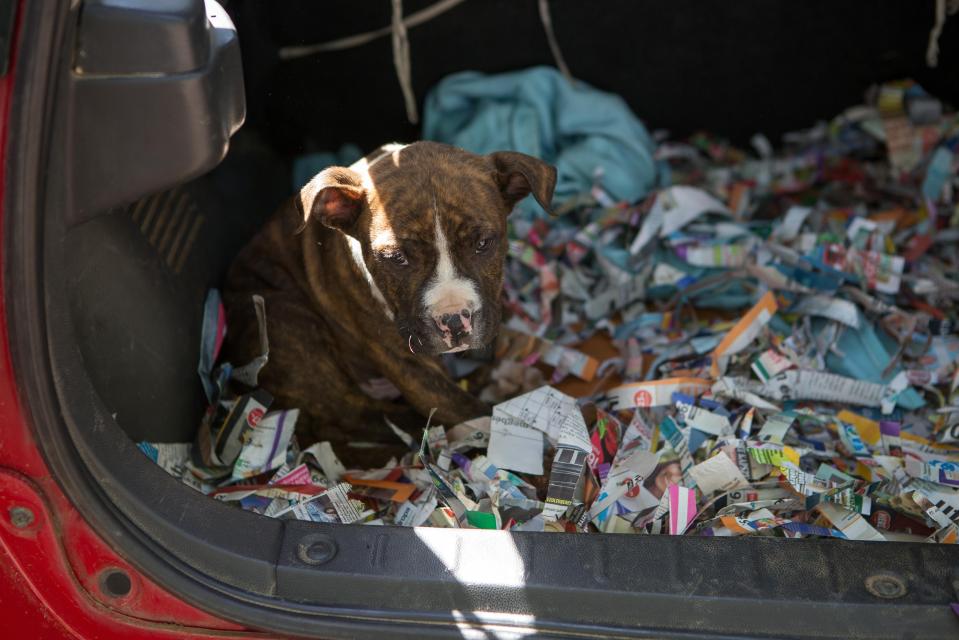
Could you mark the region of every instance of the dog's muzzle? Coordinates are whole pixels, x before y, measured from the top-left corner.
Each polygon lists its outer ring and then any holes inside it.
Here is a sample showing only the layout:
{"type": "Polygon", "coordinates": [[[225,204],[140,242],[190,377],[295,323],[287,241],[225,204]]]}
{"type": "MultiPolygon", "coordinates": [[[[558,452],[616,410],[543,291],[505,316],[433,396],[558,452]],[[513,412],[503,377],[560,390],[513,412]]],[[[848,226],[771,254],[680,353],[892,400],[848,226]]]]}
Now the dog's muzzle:
{"type": "Polygon", "coordinates": [[[456,311],[434,314],[433,320],[440,334],[442,340],[448,348],[447,353],[465,350],[469,348],[468,342],[473,330],[473,312],[466,308],[456,311]]]}

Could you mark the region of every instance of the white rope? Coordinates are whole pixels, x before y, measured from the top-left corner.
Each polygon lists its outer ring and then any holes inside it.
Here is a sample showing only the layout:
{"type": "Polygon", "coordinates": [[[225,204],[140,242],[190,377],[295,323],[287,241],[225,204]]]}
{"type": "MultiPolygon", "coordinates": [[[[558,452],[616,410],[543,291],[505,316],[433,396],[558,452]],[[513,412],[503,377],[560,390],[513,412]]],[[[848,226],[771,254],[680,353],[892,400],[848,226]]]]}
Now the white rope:
{"type": "Polygon", "coordinates": [[[959,12],[959,0],[948,0],[948,10],[947,9],[947,0],[936,0],[935,15],[935,19],[934,24],[930,32],[926,55],[927,66],[935,68],[938,64],[939,46],[938,42],[947,17],[947,12],[951,15],[959,12]]]}
{"type": "Polygon", "coordinates": [[[406,27],[403,22],[403,11],[402,0],[391,0],[392,6],[392,41],[394,65],[403,95],[408,121],[415,125],[418,121],[416,98],[412,88],[410,50],[406,27]]]}
{"type": "Polygon", "coordinates": [[[540,18],[543,25],[550,49],[557,67],[568,80],[572,81],[573,78],[563,56],[554,32],[551,19],[549,4],[549,0],[538,0],[540,18]]]}
{"type": "Polygon", "coordinates": [[[938,40],[945,22],[946,16],[946,4],[945,0],[936,0],[935,15],[935,22],[930,32],[926,55],[926,62],[929,67],[936,67],[938,63],[938,55],[939,51],[938,40]]]}
{"type": "MultiPolygon", "coordinates": [[[[427,22],[460,4],[466,0],[441,0],[404,18],[402,0],[391,0],[392,10],[391,25],[382,28],[318,44],[298,46],[289,46],[280,48],[278,53],[281,60],[289,60],[313,55],[319,53],[341,50],[360,46],[388,35],[392,36],[392,44],[394,65],[403,95],[408,120],[415,125],[418,121],[418,112],[415,94],[412,87],[410,49],[408,35],[408,29],[427,22]]],[[[572,81],[572,75],[565,61],[553,29],[548,0],[538,0],[540,17],[556,66],[566,78],[572,81]]]]}
{"type": "MultiPolygon", "coordinates": [[[[394,32],[392,24],[382,28],[322,43],[310,45],[282,47],[279,51],[279,59],[288,60],[313,55],[317,53],[340,50],[356,47],[389,35],[394,32]]],[[[451,9],[465,1],[466,0],[441,0],[417,12],[411,14],[402,20],[403,26],[407,29],[420,25],[451,9]]]]}

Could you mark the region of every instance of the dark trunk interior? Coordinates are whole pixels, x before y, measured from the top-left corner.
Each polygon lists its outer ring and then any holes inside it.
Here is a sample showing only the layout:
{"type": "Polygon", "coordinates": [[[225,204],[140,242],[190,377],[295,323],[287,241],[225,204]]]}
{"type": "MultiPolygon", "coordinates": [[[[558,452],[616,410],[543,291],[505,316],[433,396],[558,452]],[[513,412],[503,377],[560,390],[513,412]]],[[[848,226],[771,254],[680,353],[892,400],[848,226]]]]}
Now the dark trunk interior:
{"type": "MultiPolygon", "coordinates": [[[[386,142],[417,140],[419,128],[407,121],[388,36],[355,48],[286,61],[279,60],[279,47],[323,42],[389,25],[389,3],[313,2],[303,0],[278,3],[233,1],[227,5],[239,33],[246,87],[247,122],[232,142],[226,161],[206,177],[142,199],[70,230],[66,246],[73,317],[84,359],[98,391],[133,440],[190,441],[204,402],[196,370],[202,303],[207,288],[217,286],[234,255],[293,188],[290,170],[295,155],[356,143],[365,153],[386,142]]],[[[941,38],[940,66],[932,70],[924,64],[934,5],[810,2],[800,8],[753,0],[721,8],[683,2],[638,5],[625,0],[599,3],[552,2],[553,25],[572,74],[598,88],[620,94],[651,130],[666,129],[675,137],[708,130],[742,144],[759,131],[775,142],[782,133],[812,125],[860,102],[871,84],[909,76],[948,102],[959,102],[954,70],[959,57],[959,21],[948,22],[941,38]]],[[[535,2],[467,2],[410,31],[413,87],[420,104],[431,86],[450,73],[466,69],[494,73],[553,63],[535,2]]],[[[408,14],[431,4],[422,0],[403,5],[408,14]]]]}

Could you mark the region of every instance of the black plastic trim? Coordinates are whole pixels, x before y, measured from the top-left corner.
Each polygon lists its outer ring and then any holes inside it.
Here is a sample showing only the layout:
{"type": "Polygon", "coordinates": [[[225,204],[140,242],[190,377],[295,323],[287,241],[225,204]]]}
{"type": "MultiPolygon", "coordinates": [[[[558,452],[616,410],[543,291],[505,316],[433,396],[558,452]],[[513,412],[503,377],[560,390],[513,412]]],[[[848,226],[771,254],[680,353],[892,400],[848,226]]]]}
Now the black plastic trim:
{"type": "Polygon", "coordinates": [[[335,527],[271,521],[216,504],[174,481],[139,455],[100,402],[85,373],[69,321],[58,242],[66,223],[61,216],[67,194],[61,171],[71,158],[61,150],[65,114],[55,111],[57,84],[70,59],[61,49],[71,25],[65,4],[54,0],[32,0],[26,4],[10,133],[4,225],[5,307],[21,399],[45,458],[63,489],[99,534],[149,577],[197,607],[250,626],[288,634],[319,637],[481,637],[492,631],[564,637],[953,637],[959,625],[947,604],[956,598],[954,587],[959,549],[949,546],[756,539],[719,540],[636,536],[591,536],[363,527],[335,527]],[[909,585],[909,594],[897,601],[877,600],[864,589],[863,580],[877,571],[895,572],[909,585]],[[330,538],[337,550],[327,562],[315,566],[302,561],[298,546],[320,532],[330,538]]]}
{"type": "Polygon", "coordinates": [[[80,17],[74,68],[77,73],[93,75],[129,75],[186,73],[200,69],[207,64],[211,47],[207,18],[203,3],[190,0],[166,0],[159,2],[132,3],[127,0],[83,0],[80,17]]]}
{"type": "Polygon", "coordinates": [[[70,106],[69,218],[72,225],[148,194],[200,176],[215,167],[226,154],[230,137],[245,120],[245,102],[239,44],[228,16],[212,1],[208,8],[220,16],[216,28],[207,21],[207,10],[202,0],[175,0],[159,3],[143,0],[86,0],[81,5],[75,62],[65,93],[70,106]]]}
{"type": "Polygon", "coordinates": [[[8,70],[12,52],[13,42],[13,34],[18,4],[18,0],[0,0],[0,77],[5,76],[8,70]]]}

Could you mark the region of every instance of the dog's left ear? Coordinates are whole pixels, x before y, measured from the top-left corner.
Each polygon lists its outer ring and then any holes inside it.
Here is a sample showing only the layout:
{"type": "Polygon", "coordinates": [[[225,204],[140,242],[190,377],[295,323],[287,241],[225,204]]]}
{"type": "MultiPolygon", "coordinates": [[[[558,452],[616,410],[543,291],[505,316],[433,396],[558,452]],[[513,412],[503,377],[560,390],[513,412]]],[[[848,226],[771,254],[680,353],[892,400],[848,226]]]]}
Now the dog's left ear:
{"type": "Polygon", "coordinates": [[[552,216],[551,204],[557,177],[556,168],[543,161],[522,153],[507,151],[502,151],[488,154],[496,170],[495,176],[503,197],[510,209],[518,202],[531,193],[536,201],[548,213],[552,216]]]}
{"type": "Polygon", "coordinates": [[[302,231],[312,216],[326,226],[347,233],[351,232],[363,207],[365,193],[360,175],[349,168],[333,166],[323,170],[307,183],[295,197],[296,206],[302,217],[302,225],[297,232],[302,231]]]}

